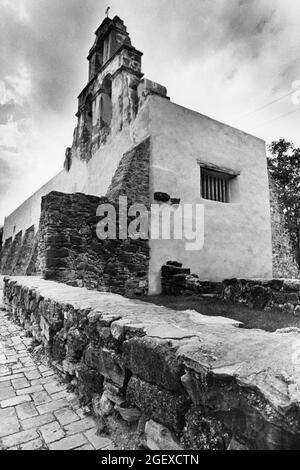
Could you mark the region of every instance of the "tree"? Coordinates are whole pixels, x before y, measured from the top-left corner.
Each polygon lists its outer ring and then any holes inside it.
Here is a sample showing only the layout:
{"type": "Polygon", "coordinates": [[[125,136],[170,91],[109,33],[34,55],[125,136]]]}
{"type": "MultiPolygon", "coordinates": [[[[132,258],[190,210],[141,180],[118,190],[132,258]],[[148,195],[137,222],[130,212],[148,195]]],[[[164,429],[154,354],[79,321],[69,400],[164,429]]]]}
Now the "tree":
{"type": "Polygon", "coordinates": [[[296,259],[300,269],[300,148],[295,148],[292,142],[287,142],[284,138],[277,141],[273,141],[269,147],[270,155],[268,158],[269,171],[277,187],[279,199],[283,208],[285,224],[290,236],[296,259]]]}

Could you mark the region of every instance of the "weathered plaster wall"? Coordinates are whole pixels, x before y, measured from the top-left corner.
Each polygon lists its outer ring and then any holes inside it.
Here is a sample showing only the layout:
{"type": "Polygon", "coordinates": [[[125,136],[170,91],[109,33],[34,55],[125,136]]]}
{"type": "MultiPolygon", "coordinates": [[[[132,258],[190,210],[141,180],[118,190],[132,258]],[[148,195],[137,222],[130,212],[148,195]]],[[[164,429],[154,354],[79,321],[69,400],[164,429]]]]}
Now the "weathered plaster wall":
{"type": "Polygon", "coordinates": [[[157,96],[150,96],[150,115],[152,146],[151,175],[151,194],[157,191],[168,193],[171,197],[180,198],[182,204],[205,203],[205,239],[204,248],[200,251],[186,251],[184,241],[151,241],[150,282],[150,293],[160,293],[160,269],[170,259],[180,261],[203,279],[216,281],[231,277],[250,277],[272,278],[272,258],[269,195],[265,145],[263,141],[197,113],[179,106],[157,96]],[[226,204],[202,200],[200,196],[200,172],[198,160],[242,172],[238,178],[238,189],[235,193],[235,203],[226,204]]]}

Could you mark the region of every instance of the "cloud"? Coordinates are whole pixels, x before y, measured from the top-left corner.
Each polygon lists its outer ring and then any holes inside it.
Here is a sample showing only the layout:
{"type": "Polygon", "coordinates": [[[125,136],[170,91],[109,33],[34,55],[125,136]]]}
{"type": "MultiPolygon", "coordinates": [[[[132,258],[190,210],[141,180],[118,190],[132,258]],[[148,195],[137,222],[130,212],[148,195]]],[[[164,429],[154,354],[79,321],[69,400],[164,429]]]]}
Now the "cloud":
{"type": "MultiPolygon", "coordinates": [[[[13,171],[11,167],[8,162],[7,162],[1,158],[0,159],[0,194],[3,195],[8,192],[11,178],[13,178],[13,171]]],[[[0,223],[0,227],[1,226],[3,221],[1,219],[0,223]]],[[[4,150],[6,149],[1,149],[4,150]]]]}
{"type": "Polygon", "coordinates": [[[0,104],[0,125],[7,124],[12,120],[14,121],[23,119],[26,115],[26,113],[24,109],[13,100],[11,100],[3,104],[0,104]]]}
{"type": "MultiPolygon", "coordinates": [[[[259,124],[290,111],[293,106],[288,98],[247,117],[242,116],[288,92],[295,80],[300,79],[300,2],[294,0],[185,0],[110,0],[111,14],[117,14],[123,18],[131,36],[133,45],[144,52],[143,67],[146,76],[166,86],[173,101],[236,126],[268,140],[283,137],[290,138],[300,145],[297,113],[287,118],[263,126],[259,124]]],[[[1,181],[9,181],[0,185],[0,220],[62,168],[65,148],[71,144],[77,104],[76,97],[87,82],[88,66],[85,58],[94,41],[94,32],[103,18],[108,3],[100,0],[0,0],[0,143],[1,181]]]]}

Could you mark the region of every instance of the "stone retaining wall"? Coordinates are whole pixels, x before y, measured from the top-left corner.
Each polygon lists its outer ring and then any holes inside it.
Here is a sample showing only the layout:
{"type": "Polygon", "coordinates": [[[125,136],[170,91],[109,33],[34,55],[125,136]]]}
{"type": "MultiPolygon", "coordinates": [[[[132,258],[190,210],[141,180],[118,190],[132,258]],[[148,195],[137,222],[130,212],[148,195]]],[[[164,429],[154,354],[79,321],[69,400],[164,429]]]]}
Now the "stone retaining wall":
{"type": "Polygon", "coordinates": [[[4,299],[12,316],[39,342],[43,343],[53,363],[70,382],[84,404],[92,403],[94,412],[102,424],[114,416],[134,429],[144,445],[151,449],[296,449],[300,447],[300,374],[298,362],[294,360],[299,344],[299,332],[270,333],[258,330],[243,330],[239,323],[229,319],[203,316],[193,311],[179,312],[113,294],[90,291],[32,277],[5,278],[4,299]]]}
{"type": "Polygon", "coordinates": [[[162,283],[163,293],[169,295],[210,295],[218,297],[231,302],[244,304],[254,308],[264,309],[266,310],[275,309],[296,315],[300,315],[300,279],[274,279],[270,280],[254,279],[250,280],[242,279],[231,279],[218,283],[201,281],[197,275],[191,274],[189,269],[183,268],[181,263],[173,262],[169,261],[166,265],[162,267],[162,283]]]}
{"type": "Polygon", "coordinates": [[[266,280],[252,279],[254,280],[233,279],[223,281],[222,298],[233,302],[242,303],[254,308],[256,308],[268,310],[274,308],[279,309],[288,313],[292,313],[296,315],[300,315],[300,280],[278,279],[266,280]]]}

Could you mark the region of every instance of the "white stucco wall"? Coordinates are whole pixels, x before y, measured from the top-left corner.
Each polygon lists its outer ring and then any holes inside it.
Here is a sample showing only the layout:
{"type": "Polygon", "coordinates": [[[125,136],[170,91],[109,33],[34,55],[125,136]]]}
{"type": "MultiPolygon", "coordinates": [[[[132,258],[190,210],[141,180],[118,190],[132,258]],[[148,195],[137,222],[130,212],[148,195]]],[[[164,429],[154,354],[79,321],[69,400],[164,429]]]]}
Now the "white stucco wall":
{"type": "Polygon", "coordinates": [[[176,260],[181,262],[204,280],[216,281],[232,277],[252,277],[271,278],[272,271],[271,228],[266,154],[264,141],[156,96],[151,96],[150,101],[150,131],[152,138],[151,177],[151,192],[161,191],[169,194],[173,197],[181,198],[181,203],[205,203],[205,233],[204,248],[200,251],[186,251],[184,242],[175,240],[170,241],[158,240],[151,240],[150,283],[150,294],[160,293],[160,270],[163,264],[170,260],[176,260]],[[241,172],[234,184],[238,186],[239,195],[233,199],[237,202],[227,204],[203,200],[200,191],[200,173],[199,160],[241,172]]]}

